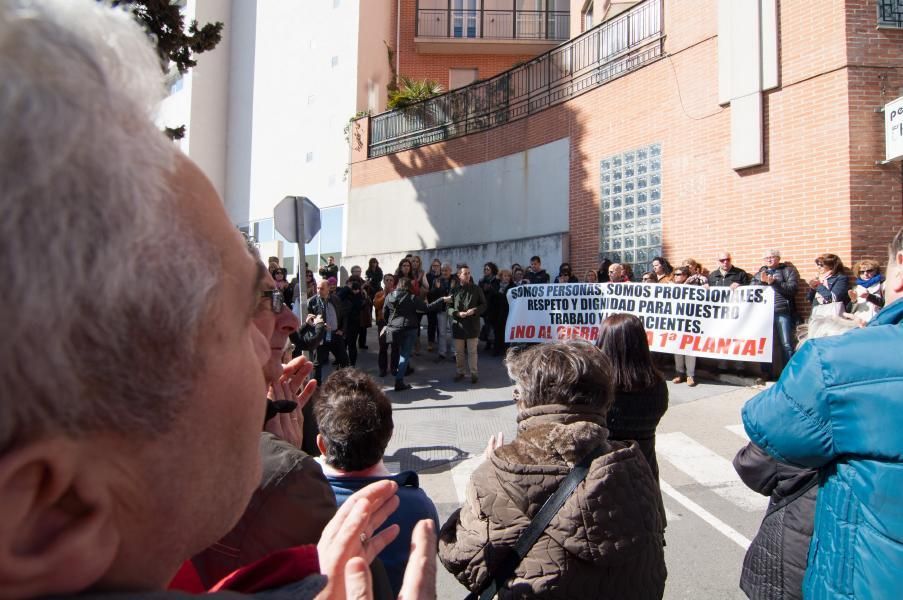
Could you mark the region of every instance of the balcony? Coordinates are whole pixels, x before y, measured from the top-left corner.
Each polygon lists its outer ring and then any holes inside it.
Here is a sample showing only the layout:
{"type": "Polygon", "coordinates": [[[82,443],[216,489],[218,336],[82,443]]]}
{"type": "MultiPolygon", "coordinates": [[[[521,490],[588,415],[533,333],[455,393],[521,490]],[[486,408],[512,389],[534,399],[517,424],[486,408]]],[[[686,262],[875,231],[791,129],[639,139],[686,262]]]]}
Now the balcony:
{"type": "Polygon", "coordinates": [[[422,0],[418,3],[415,33],[415,47],[418,52],[428,54],[446,53],[467,54],[539,54],[569,38],[570,18],[569,10],[554,10],[558,8],[568,9],[567,3],[559,0],[422,0]]]}
{"type": "Polygon", "coordinates": [[[408,107],[375,115],[368,120],[368,158],[374,158],[483,131],[531,115],[610,82],[662,57],[662,0],[646,0],[613,18],[523,64],[498,75],[414,104],[408,107]]]}

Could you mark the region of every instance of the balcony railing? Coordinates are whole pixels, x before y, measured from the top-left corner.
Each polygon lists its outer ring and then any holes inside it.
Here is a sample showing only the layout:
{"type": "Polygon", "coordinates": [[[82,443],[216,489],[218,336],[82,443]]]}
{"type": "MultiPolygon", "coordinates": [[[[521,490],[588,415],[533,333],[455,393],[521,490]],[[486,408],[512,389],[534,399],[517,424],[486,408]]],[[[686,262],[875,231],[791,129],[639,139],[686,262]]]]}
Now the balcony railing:
{"type": "Polygon", "coordinates": [[[570,16],[568,11],[487,10],[479,9],[418,9],[415,36],[423,38],[464,39],[513,39],[536,40],[565,40],[569,38],[570,16]]]}
{"type": "Polygon", "coordinates": [[[542,55],[490,79],[472,84],[406,107],[376,115],[370,119],[368,157],[373,158],[478,132],[525,117],[565,101],[630,72],[662,56],[662,0],[646,0],[627,11],[542,55]]]}

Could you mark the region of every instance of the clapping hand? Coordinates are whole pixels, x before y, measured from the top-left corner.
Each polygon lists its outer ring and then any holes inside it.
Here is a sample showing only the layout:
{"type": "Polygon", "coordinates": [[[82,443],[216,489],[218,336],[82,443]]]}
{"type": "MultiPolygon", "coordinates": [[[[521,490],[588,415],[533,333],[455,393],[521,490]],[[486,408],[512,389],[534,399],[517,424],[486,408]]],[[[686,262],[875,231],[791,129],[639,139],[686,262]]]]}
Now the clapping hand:
{"type": "Polygon", "coordinates": [[[303,417],[302,410],[317,389],[317,380],[306,381],[313,370],[313,363],[303,356],[299,356],[283,366],[283,374],[278,380],[269,384],[268,399],[276,401],[287,400],[297,402],[297,407],[289,413],[279,413],[265,424],[264,430],[269,432],[286,441],[297,448],[301,447],[303,435],[303,417]]]}

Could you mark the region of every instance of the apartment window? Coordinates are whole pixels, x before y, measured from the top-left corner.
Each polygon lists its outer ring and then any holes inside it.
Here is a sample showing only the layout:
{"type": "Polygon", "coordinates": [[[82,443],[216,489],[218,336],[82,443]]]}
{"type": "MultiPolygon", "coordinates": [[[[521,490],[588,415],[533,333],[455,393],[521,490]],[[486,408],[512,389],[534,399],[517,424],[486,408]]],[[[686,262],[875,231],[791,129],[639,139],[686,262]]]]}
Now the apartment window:
{"type": "Polygon", "coordinates": [[[661,144],[654,144],[603,158],[600,163],[602,208],[601,213],[601,254],[613,261],[630,264],[636,274],[649,270],[652,259],[662,254],[662,199],[661,195],[662,183],[661,144]]]}
{"type": "Polygon", "coordinates": [[[339,8],[341,4],[341,0],[333,0],[333,7],[334,9],[339,8]]]}
{"type": "Polygon", "coordinates": [[[590,0],[586,6],[583,12],[583,19],[584,25],[583,30],[586,31],[593,27],[594,17],[594,4],[593,0],[590,0]]]}
{"type": "Polygon", "coordinates": [[[309,105],[313,105],[315,101],[315,96],[313,95],[309,95],[307,99],[307,104],[309,105]]]}
{"type": "Polygon", "coordinates": [[[337,56],[333,56],[331,59],[331,65],[334,69],[334,67],[338,66],[339,62],[339,57],[337,56]]]}
{"type": "Polygon", "coordinates": [[[312,152],[307,152],[306,154],[305,161],[308,163],[312,162],[314,158],[314,153],[312,152]]]}
{"type": "Polygon", "coordinates": [[[449,71],[449,89],[456,89],[470,84],[477,80],[478,76],[478,69],[474,68],[451,68],[449,71]]]}
{"type": "Polygon", "coordinates": [[[903,0],[878,0],[877,4],[878,18],[878,27],[883,28],[903,28],[903,0]]]}

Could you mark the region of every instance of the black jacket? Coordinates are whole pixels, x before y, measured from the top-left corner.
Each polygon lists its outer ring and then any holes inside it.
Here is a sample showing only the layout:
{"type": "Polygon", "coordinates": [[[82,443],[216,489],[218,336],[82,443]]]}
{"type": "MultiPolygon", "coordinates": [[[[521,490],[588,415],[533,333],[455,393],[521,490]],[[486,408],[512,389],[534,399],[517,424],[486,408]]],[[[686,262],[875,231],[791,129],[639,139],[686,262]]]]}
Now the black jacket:
{"type": "Polygon", "coordinates": [[[720,269],[716,269],[710,272],[708,279],[709,285],[714,287],[721,286],[727,287],[735,283],[742,285],[747,285],[751,282],[749,274],[734,265],[732,265],[730,270],[723,275],[720,269]]]}
{"type": "Polygon", "coordinates": [[[775,281],[769,285],[774,289],[775,304],[774,309],[775,314],[793,314],[795,310],[795,297],[799,283],[799,274],[796,268],[788,263],[779,263],[776,269],[769,269],[764,266],[752,277],[751,285],[767,285],[762,282],[762,276],[766,273],[774,276],[775,281]]]}
{"type": "Polygon", "coordinates": [[[390,335],[400,331],[419,327],[420,318],[419,313],[435,312],[445,307],[444,299],[440,298],[428,304],[418,297],[406,291],[396,290],[389,294],[383,307],[383,319],[387,325],[387,333],[390,335]]]}
{"type": "Polygon", "coordinates": [[[609,439],[620,441],[636,440],[657,481],[659,472],[655,451],[655,434],[658,423],[668,408],[668,389],[665,381],[661,380],[648,389],[628,392],[616,390],[614,400],[607,417],[607,422],[610,433],[609,439]]]}
{"type": "MultiPolygon", "coordinates": [[[[327,301],[332,304],[335,310],[338,325],[337,330],[345,332],[347,328],[348,306],[343,303],[335,294],[330,294],[327,301]]],[[[315,315],[322,315],[325,322],[328,319],[319,293],[308,300],[308,313],[315,315]]]]}
{"type": "Polygon", "coordinates": [[[733,460],[734,468],[748,487],[757,492],[770,497],[769,505],[760,527],[745,556],[741,574],[740,587],[752,600],[776,600],[803,599],[802,586],[813,529],[817,489],[817,470],[798,468],[778,461],[751,442],[740,450],[733,460]]]}

